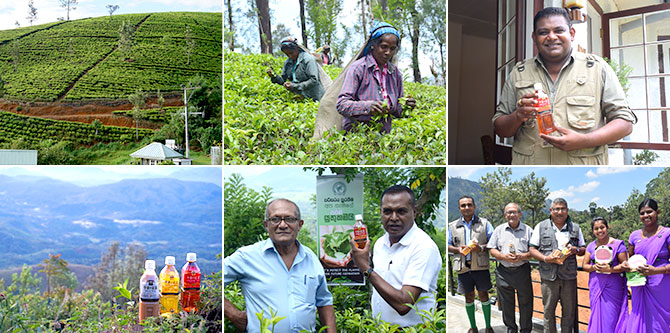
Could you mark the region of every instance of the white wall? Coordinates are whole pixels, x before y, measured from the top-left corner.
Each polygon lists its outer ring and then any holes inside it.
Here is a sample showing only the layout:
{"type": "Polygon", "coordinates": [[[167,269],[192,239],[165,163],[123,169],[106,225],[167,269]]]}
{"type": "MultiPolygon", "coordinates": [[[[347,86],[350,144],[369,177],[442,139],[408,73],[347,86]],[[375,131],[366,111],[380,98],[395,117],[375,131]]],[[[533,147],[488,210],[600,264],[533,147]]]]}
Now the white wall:
{"type": "Polygon", "coordinates": [[[461,24],[449,22],[449,109],[449,164],[484,164],[480,138],[484,135],[493,135],[493,129],[491,121],[495,107],[495,40],[463,34],[461,24]]]}

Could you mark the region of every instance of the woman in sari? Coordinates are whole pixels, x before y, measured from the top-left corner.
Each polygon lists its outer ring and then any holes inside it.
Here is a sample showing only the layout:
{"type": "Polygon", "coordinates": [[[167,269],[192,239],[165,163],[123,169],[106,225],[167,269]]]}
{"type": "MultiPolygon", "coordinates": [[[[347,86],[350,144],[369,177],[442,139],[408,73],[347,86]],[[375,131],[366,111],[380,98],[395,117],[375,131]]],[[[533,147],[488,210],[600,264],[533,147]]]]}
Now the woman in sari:
{"type": "Polygon", "coordinates": [[[627,261],[626,247],[624,241],[609,237],[607,221],[601,217],[597,217],[591,222],[592,230],[597,239],[588,245],[583,260],[583,270],[589,273],[589,292],[591,312],[587,332],[597,333],[601,332],[614,333],[625,332],[628,312],[626,280],[623,274],[624,270],[621,264],[627,261]],[[595,252],[599,246],[605,246],[613,253],[610,263],[597,262],[595,252]]]}
{"type": "MultiPolygon", "coordinates": [[[[668,261],[670,254],[668,248],[670,244],[670,228],[665,228],[658,224],[658,203],[652,199],[646,199],[640,203],[638,208],[640,220],[645,225],[642,229],[634,231],[629,238],[629,255],[641,255],[646,259],[646,263],[635,270],[646,276],[646,285],[631,287],[632,293],[632,304],[631,311],[628,321],[626,332],[630,333],[645,332],[670,332],[670,274],[670,265],[668,261]]],[[[627,270],[632,270],[626,261],[622,266],[627,270]]]]}
{"type": "Polygon", "coordinates": [[[343,117],[342,127],[348,132],[352,130],[358,122],[369,125],[374,123],[373,116],[380,116],[377,121],[381,124],[381,133],[387,133],[391,132],[392,117],[401,118],[404,105],[413,109],[416,105],[416,100],[410,97],[402,104],[403,90],[402,74],[392,61],[400,46],[400,34],[393,26],[384,22],[374,22],[373,28],[360,58],[351,64],[347,70],[336,105],[337,110],[343,117]]]}

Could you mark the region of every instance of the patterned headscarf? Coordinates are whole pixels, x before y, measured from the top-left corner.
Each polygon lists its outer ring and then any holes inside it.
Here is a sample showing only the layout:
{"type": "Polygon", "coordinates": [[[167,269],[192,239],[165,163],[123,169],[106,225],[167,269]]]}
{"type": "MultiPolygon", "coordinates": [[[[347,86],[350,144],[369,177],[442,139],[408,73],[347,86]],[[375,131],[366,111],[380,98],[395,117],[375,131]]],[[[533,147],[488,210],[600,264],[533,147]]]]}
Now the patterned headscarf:
{"type": "Polygon", "coordinates": [[[372,40],[379,38],[383,35],[389,33],[394,34],[400,41],[400,36],[398,30],[394,28],[391,24],[384,22],[376,21],[372,21],[372,29],[369,36],[367,44],[363,52],[363,56],[367,55],[370,50],[370,45],[372,40]]]}
{"type": "Polygon", "coordinates": [[[300,52],[304,52],[297,43],[296,39],[292,37],[288,37],[281,42],[281,46],[280,49],[282,50],[287,48],[288,49],[293,50],[297,48],[300,52]]]}

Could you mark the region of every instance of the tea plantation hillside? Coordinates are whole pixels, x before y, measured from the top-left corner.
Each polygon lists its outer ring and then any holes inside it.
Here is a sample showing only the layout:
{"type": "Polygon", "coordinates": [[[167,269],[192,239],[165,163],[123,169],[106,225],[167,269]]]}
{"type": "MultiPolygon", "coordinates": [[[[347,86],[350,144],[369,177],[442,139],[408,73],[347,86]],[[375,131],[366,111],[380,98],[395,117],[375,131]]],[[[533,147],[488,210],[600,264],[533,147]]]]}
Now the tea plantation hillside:
{"type": "MultiPolygon", "coordinates": [[[[350,133],[332,131],[321,140],[310,142],[313,132],[313,126],[319,103],[309,100],[296,100],[292,94],[279,85],[272,84],[266,74],[267,67],[272,66],[277,73],[281,71],[285,57],[273,57],[269,55],[244,55],[226,52],[224,66],[224,99],[225,107],[224,160],[230,164],[384,164],[423,164],[432,165],[445,164],[446,122],[446,92],[444,88],[408,82],[404,82],[404,91],[418,101],[415,110],[404,110],[402,119],[394,119],[392,132],[383,136],[373,130],[350,133]]],[[[342,69],[325,65],[325,70],[334,80],[342,69]]]]}
{"type": "Polygon", "coordinates": [[[23,101],[87,100],[94,99],[122,99],[139,89],[146,91],[180,91],[180,86],[197,74],[214,81],[220,74],[221,64],[222,17],[220,13],[171,12],[165,13],[131,14],[100,17],[46,24],[34,27],[0,31],[0,69],[3,97],[10,100],[23,101]],[[135,27],[132,47],[125,55],[119,45],[119,29],[124,21],[135,27]],[[190,55],[187,41],[192,41],[190,55]]]}

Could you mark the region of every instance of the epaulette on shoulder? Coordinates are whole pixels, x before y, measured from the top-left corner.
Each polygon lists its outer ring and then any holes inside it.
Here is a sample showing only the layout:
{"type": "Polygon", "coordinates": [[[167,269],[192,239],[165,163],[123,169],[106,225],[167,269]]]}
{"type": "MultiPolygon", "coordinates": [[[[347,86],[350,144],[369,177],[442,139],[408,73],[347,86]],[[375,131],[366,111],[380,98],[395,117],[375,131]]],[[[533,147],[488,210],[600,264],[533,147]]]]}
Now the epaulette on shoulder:
{"type": "Polygon", "coordinates": [[[516,68],[518,72],[522,72],[524,71],[526,66],[526,61],[528,60],[524,60],[519,62],[518,61],[515,65],[515,69],[516,68]]]}

